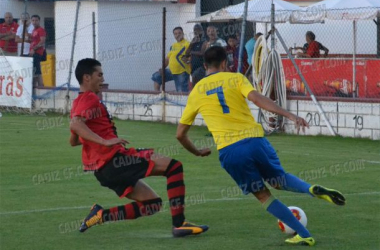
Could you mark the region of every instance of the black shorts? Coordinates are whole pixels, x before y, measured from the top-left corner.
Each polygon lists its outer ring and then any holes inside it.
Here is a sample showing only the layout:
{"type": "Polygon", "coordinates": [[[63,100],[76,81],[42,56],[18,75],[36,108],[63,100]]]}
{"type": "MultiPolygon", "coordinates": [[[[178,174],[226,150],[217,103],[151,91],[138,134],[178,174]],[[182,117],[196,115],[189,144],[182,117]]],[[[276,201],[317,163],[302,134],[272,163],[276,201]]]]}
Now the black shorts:
{"type": "Polygon", "coordinates": [[[152,155],[154,150],[148,149],[139,149],[141,150],[136,150],[136,154],[131,155],[127,155],[120,153],[116,153],[113,158],[109,161],[100,169],[94,173],[95,177],[97,178],[101,185],[109,188],[116,192],[117,195],[121,198],[132,192],[134,187],[138,181],[138,180],[149,176],[154,166],[154,162],[150,160],[151,153],[152,155]]]}
{"type": "Polygon", "coordinates": [[[42,74],[41,69],[41,62],[43,58],[43,56],[36,53],[34,53],[33,56],[33,60],[34,74],[36,75],[40,75],[42,74]]]}

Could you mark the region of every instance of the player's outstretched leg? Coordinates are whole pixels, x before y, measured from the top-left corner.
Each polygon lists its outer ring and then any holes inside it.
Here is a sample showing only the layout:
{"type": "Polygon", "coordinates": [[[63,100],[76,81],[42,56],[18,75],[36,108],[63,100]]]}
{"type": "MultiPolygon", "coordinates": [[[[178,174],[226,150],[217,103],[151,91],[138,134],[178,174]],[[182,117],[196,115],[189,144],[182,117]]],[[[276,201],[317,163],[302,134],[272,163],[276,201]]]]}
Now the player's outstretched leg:
{"type": "Polygon", "coordinates": [[[283,177],[283,181],[282,185],[274,186],[276,188],[289,191],[302,193],[306,193],[319,198],[338,205],[345,205],[345,198],[342,193],[336,190],[327,188],[319,185],[313,185],[313,186],[308,183],[289,173],[286,173],[283,177]]]}
{"type": "Polygon", "coordinates": [[[143,216],[148,216],[152,215],[156,213],[161,210],[162,204],[162,198],[154,198],[156,199],[147,200],[140,202],[133,202],[125,205],[114,207],[108,209],[104,209],[98,204],[93,205],[89,214],[84,220],[81,225],[79,231],[84,232],[89,228],[95,225],[100,224],[111,221],[128,220],[136,219],[143,216]]]}
{"type": "MultiPolygon", "coordinates": [[[[315,245],[315,240],[311,236],[309,232],[298,220],[288,208],[282,203],[274,197],[271,194],[269,190],[265,188],[263,190],[253,193],[257,199],[261,202],[264,209],[265,209],[270,213],[277,218],[282,221],[291,228],[296,231],[299,236],[301,240],[297,243],[292,244],[303,244],[303,242],[310,243],[309,245],[315,245]]],[[[290,242],[285,241],[288,243],[290,242]]]]}
{"type": "Polygon", "coordinates": [[[80,232],[84,232],[85,231],[89,228],[95,225],[103,223],[102,221],[102,217],[103,209],[100,205],[96,204],[95,204],[91,207],[89,215],[87,216],[81,224],[79,230],[80,232]]]}
{"type": "Polygon", "coordinates": [[[310,194],[309,189],[312,185],[308,183],[293,175],[289,173],[286,173],[282,175],[275,178],[269,178],[268,181],[269,184],[273,183],[277,186],[272,186],[275,188],[288,191],[301,193],[305,193],[310,194]],[[272,181],[272,180],[276,180],[277,181],[272,181]]]}
{"type": "Polygon", "coordinates": [[[155,162],[155,166],[152,171],[151,175],[159,175],[167,177],[167,191],[168,195],[173,227],[172,232],[174,237],[183,237],[183,236],[200,234],[205,232],[208,230],[208,226],[204,225],[196,225],[192,223],[185,221],[184,211],[185,201],[185,189],[183,173],[183,168],[182,163],[176,160],[165,157],[157,157],[152,156],[152,160],[155,162]]]}
{"type": "Polygon", "coordinates": [[[342,193],[336,190],[327,188],[319,185],[314,185],[309,188],[309,192],[316,197],[323,199],[327,201],[335,204],[340,206],[345,205],[345,202],[346,200],[342,193]]]}
{"type": "Polygon", "coordinates": [[[139,180],[135,185],[132,192],[126,195],[130,199],[131,199],[136,201],[125,205],[114,207],[107,209],[103,209],[100,205],[96,204],[92,207],[89,214],[82,223],[79,230],[80,232],[84,232],[89,228],[95,225],[104,223],[106,222],[124,220],[129,220],[136,219],[143,216],[149,216],[159,212],[162,206],[162,199],[155,193],[153,189],[143,181],[139,180]]]}

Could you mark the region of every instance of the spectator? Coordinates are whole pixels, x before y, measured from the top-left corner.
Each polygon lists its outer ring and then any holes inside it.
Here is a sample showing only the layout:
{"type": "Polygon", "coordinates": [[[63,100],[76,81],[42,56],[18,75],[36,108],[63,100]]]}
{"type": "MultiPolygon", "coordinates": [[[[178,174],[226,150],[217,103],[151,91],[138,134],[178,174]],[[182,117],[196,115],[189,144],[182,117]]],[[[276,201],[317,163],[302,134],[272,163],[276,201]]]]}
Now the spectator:
{"type": "MultiPolygon", "coordinates": [[[[226,49],[228,62],[228,67],[230,72],[237,72],[238,68],[239,54],[239,45],[237,37],[235,35],[231,35],[228,39],[228,45],[226,49]]],[[[241,71],[242,74],[246,74],[245,73],[249,66],[247,62],[247,54],[245,50],[243,50],[242,66],[241,71]]]]}
{"type": "Polygon", "coordinates": [[[18,28],[18,24],[17,23],[13,21],[13,17],[12,13],[8,12],[6,12],[4,16],[5,22],[1,24],[0,25],[0,47],[2,50],[5,56],[17,56],[17,44],[15,40],[17,28],[18,28]]]}
{"type": "Polygon", "coordinates": [[[34,27],[34,29],[32,33],[29,55],[33,57],[34,76],[33,83],[34,86],[43,86],[43,81],[41,73],[41,61],[45,61],[44,56],[46,56],[45,45],[46,35],[46,31],[40,25],[40,17],[37,15],[33,15],[31,18],[32,24],[34,27]]]}
{"type": "Polygon", "coordinates": [[[21,22],[22,24],[18,27],[16,35],[16,39],[15,39],[18,44],[18,54],[22,56],[28,56],[30,51],[30,44],[32,35],[34,28],[30,21],[30,17],[28,13],[23,13],[21,16],[21,22]],[[21,53],[22,41],[23,37],[24,25],[23,25],[26,20],[25,34],[24,37],[24,44],[23,53],[21,53]]]}
{"type": "Polygon", "coordinates": [[[186,57],[183,57],[190,44],[185,38],[184,40],[184,35],[182,27],[176,27],[173,31],[174,36],[177,42],[172,45],[168,54],[165,61],[165,68],[169,65],[169,69],[160,69],[152,75],[152,79],[154,82],[154,89],[159,92],[162,84],[162,71],[165,70],[165,82],[169,81],[174,80],[177,93],[178,92],[188,92],[189,75],[191,70],[189,64],[185,62],[186,57]]]}
{"type": "MultiPolygon", "coordinates": [[[[302,46],[304,47],[293,47],[295,48],[290,47],[289,50],[302,50],[304,54],[305,52],[306,54],[309,45],[310,44],[306,43],[302,46]]],[[[319,50],[323,50],[325,52],[324,57],[328,57],[328,55],[329,49],[319,42],[317,40],[319,50]]]]}
{"type": "Polygon", "coordinates": [[[317,41],[315,41],[315,35],[313,32],[309,31],[306,34],[306,40],[308,45],[306,51],[307,52],[299,52],[297,53],[297,57],[314,58],[316,58],[320,57],[319,45],[317,41]]]}
{"type": "Polygon", "coordinates": [[[220,46],[225,48],[227,47],[227,43],[222,39],[217,36],[217,31],[215,26],[209,26],[207,29],[207,35],[209,39],[207,43],[206,41],[203,45],[202,49],[202,53],[203,55],[207,48],[214,46],[220,46]]]}
{"type": "Polygon", "coordinates": [[[259,32],[260,33],[256,33],[253,38],[252,38],[246,43],[245,47],[248,57],[247,61],[250,66],[252,63],[252,58],[254,51],[255,44],[258,38],[263,34],[259,32]]]}
{"type": "Polygon", "coordinates": [[[194,33],[194,37],[190,44],[189,48],[187,49],[186,54],[187,59],[192,58],[190,59],[191,67],[192,82],[194,86],[198,81],[200,81],[205,75],[205,70],[203,66],[203,56],[202,49],[203,45],[206,41],[205,37],[204,36],[204,32],[202,27],[200,24],[196,24],[193,29],[194,33]]]}
{"type": "MultiPolygon", "coordinates": [[[[326,53],[324,53],[324,57],[327,57],[328,55],[329,49],[320,43],[321,42],[315,41],[319,44],[318,45],[319,50],[322,50],[326,53]]],[[[308,43],[305,43],[302,49],[304,52],[305,53],[306,53],[309,45],[308,43]]]]}

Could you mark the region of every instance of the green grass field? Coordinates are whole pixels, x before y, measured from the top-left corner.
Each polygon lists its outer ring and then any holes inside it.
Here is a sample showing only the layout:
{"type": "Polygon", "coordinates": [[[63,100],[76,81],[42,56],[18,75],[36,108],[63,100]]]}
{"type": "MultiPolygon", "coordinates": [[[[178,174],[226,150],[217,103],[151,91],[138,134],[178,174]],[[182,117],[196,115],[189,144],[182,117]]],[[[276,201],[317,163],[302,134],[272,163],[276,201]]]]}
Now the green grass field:
{"type": "MultiPolygon", "coordinates": [[[[204,235],[178,239],[171,236],[171,220],[167,203],[162,212],[153,216],[130,221],[117,222],[95,227],[82,234],[77,230],[81,219],[86,216],[93,202],[106,207],[128,203],[126,199],[119,199],[112,191],[100,186],[93,174],[84,174],[81,170],[81,148],[68,146],[69,131],[67,119],[56,116],[16,116],[4,114],[0,121],[0,192],[1,198],[0,211],[1,227],[0,249],[22,249],[83,249],[139,249],[266,249],[298,249],[298,246],[287,246],[284,242],[287,236],[279,230],[276,219],[262,209],[260,204],[251,195],[243,196],[225,171],[220,167],[215,146],[210,157],[198,158],[187,153],[175,139],[176,125],[157,123],[116,120],[119,136],[130,141],[132,147],[155,147],[160,152],[182,161],[184,165],[187,200],[186,216],[189,221],[210,225],[210,230],[204,235]]],[[[308,215],[308,228],[318,242],[313,249],[380,249],[379,237],[380,227],[380,145],[379,141],[359,139],[275,135],[268,138],[275,148],[286,170],[309,181],[341,190],[347,197],[347,206],[337,207],[322,200],[310,198],[306,195],[274,190],[274,194],[287,205],[300,206],[308,215]]],[[[204,136],[208,133],[206,127],[193,127],[190,133],[191,138],[198,141],[198,145],[209,145],[211,137],[204,136]]],[[[153,177],[145,180],[167,201],[165,178],[153,177]]]]}

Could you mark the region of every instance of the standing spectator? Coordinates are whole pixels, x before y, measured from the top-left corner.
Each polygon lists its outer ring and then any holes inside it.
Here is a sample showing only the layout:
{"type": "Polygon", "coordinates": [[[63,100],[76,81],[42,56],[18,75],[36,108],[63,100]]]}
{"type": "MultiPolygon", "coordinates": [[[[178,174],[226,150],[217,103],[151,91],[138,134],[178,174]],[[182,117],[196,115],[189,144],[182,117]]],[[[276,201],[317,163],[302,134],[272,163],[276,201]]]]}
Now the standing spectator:
{"type": "Polygon", "coordinates": [[[159,92],[162,84],[162,71],[165,70],[165,82],[169,81],[174,80],[176,89],[177,92],[181,92],[188,93],[189,75],[191,71],[190,66],[184,59],[186,59],[184,55],[190,44],[185,38],[184,40],[184,35],[182,27],[177,27],[173,29],[174,36],[177,42],[172,45],[168,54],[166,58],[165,64],[165,68],[169,65],[169,69],[159,69],[159,71],[154,73],[151,78],[154,82],[154,89],[159,92]]]}
{"type": "Polygon", "coordinates": [[[40,17],[37,15],[33,15],[31,19],[34,29],[32,33],[29,56],[33,56],[34,77],[33,82],[34,87],[35,86],[43,86],[43,82],[41,70],[41,61],[44,61],[45,48],[46,32],[40,25],[40,17]]]}
{"type": "Polygon", "coordinates": [[[13,21],[13,17],[12,13],[8,12],[6,12],[4,16],[5,22],[1,24],[0,25],[0,47],[2,50],[5,56],[17,56],[17,44],[15,40],[16,32],[18,27],[17,23],[13,21]]]}
{"type": "MultiPolygon", "coordinates": [[[[239,54],[239,45],[237,37],[235,35],[231,35],[228,39],[228,45],[226,49],[228,62],[228,68],[230,72],[237,72],[238,68],[239,54]]],[[[243,54],[241,72],[239,73],[245,74],[245,73],[249,66],[247,62],[247,54],[245,50],[243,50],[243,54]]]]}
{"type": "Polygon", "coordinates": [[[30,45],[33,29],[34,31],[34,26],[32,25],[30,21],[30,17],[28,13],[23,13],[21,16],[21,20],[22,24],[18,27],[16,35],[16,39],[15,39],[18,44],[18,55],[24,56],[28,56],[30,51],[30,45]],[[24,25],[23,25],[26,20],[26,24],[24,36],[24,44],[23,53],[21,53],[24,25]]]}
{"type": "Polygon", "coordinates": [[[227,47],[227,43],[222,39],[217,36],[217,30],[215,26],[209,26],[207,29],[207,35],[209,39],[207,43],[206,41],[203,45],[202,50],[202,55],[209,47],[216,46],[220,46],[225,48],[227,47]]]}
{"type": "Polygon", "coordinates": [[[254,48],[257,40],[263,34],[259,32],[254,35],[254,37],[247,41],[246,45],[245,43],[245,47],[248,57],[248,64],[251,65],[252,63],[252,57],[254,52],[254,48]]]}
{"type": "Polygon", "coordinates": [[[194,33],[194,37],[190,44],[190,45],[186,52],[186,58],[190,58],[191,66],[192,83],[194,85],[205,76],[205,70],[203,66],[203,58],[202,47],[206,40],[204,36],[204,32],[202,27],[200,24],[196,24],[193,29],[194,33]]]}

